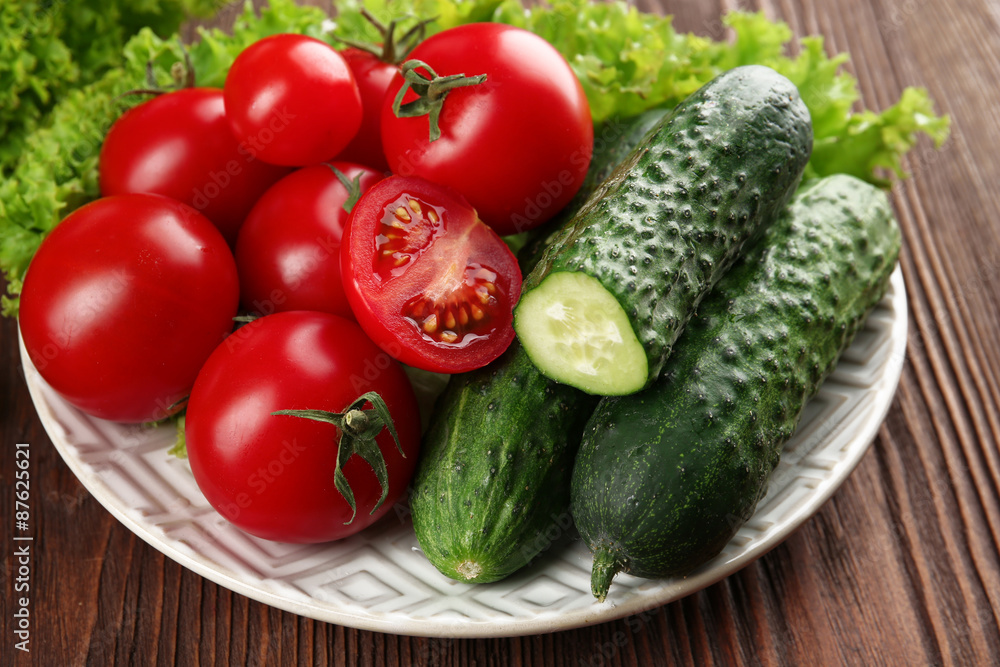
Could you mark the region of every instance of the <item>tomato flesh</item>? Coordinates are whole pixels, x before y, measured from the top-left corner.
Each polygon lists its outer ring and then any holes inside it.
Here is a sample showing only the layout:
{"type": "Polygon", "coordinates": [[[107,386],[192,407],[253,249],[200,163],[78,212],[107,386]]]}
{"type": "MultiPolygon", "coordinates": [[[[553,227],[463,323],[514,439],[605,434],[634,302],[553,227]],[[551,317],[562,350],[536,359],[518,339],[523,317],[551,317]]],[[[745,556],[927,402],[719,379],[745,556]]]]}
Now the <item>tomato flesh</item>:
{"type": "Polygon", "coordinates": [[[501,239],[481,221],[468,203],[454,191],[419,179],[396,176],[377,184],[357,203],[346,228],[342,253],[346,293],[359,323],[380,347],[407,364],[438,372],[460,372],[480,367],[502,354],[513,338],[511,311],[520,293],[521,279],[516,260],[501,239]]]}

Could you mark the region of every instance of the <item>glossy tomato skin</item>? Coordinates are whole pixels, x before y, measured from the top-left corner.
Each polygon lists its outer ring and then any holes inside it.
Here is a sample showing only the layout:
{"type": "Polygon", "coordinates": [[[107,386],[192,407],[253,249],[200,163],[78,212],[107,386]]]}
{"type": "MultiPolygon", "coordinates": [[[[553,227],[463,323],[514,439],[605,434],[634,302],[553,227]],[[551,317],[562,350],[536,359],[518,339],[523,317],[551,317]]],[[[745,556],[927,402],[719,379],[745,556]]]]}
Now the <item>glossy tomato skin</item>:
{"type": "Polygon", "coordinates": [[[171,197],[198,209],[217,226],[230,244],[235,243],[238,229],[261,193],[290,170],[255,159],[246,146],[241,146],[229,131],[222,90],[210,88],[189,88],[157,96],[127,111],[112,125],[101,148],[99,167],[100,189],[103,196],[133,193],[153,193],[171,197]]]}
{"type": "Polygon", "coordinates": [[[362,105],[358,87],[349,67],[341,55],[324,42],[303,35],[277,34],[263,39],[247,47],[235,60],[227,75],[224,88],[226,112],[232,132],[237,139],[249,146],[251,152],[266,162],[289,166],[305,166],[333,159],[352,139],[361,125],[362,105]]]}
{"type": "Polygon", "coordinates": [[[331,313],[354,319],[343,287],[340,266],[340,245],[348,214],[343,207],[350,194],[332,169],[337,168],[350,181],[357,179],[362,193],[384,177],[381,173],[364,166],[341,162],[302,168],[285,177],[264,193],[247,218],[240,232],[235,253],[240,279],[241,299],[244,309],[263,315],[292,310],[313,310],[331,313]]]}
{"type": "Polygon", "coordinates": [[[397,66],[385,62],[375,55],[361,49],[347,48],[340,52],[350,68],[358,85],[363,107],[363,116],[360,128],[355,136],[345,149],[338,155],[338,160],[362,164],[387,174],[390,168],[383,152],[381,133],[381,108],[386,93],[398,70],[397,66]]]}
{"type": "Polygon", "coordinates": [[[267,539],[299,543],[314,543],[339,539],[359,531],[391,510],[404,492],[413,473],[419,450],[420,424],[417,405],[408,380],[400,366],[368,340],[356,323],[329,314],[298,311],[265,316],[238,330],[213,353],[197,378],[186,414],[185,431],[188,456],[196,481],[210,503],[228,520],[246,532],[267,539]],[[357,515],[348,526],[352,510],[333,484],[340,431],[332,424],[270,413],[286,409],[315,409],[339,412],[368,390],[377,392],[388,406],[405,456],[401,456],[390,434],[384,430],[376,439],[387,464],[389,493],[380,509],[370,514],[382,492],[373,470],[356,454],[343,467],[357,502],[357,515]]]}
{"type": "Polygon", "coordinates": [[[520,294],[521,278],[516,259],[498,235],[481,221],[467,201],[452,189],[415,177],[391,176],[372,187],[353,208],[342,242],[342,273],[349,302],[362,329],[384,350],[405,364],[434,372],[457,373],[482,367],[503,353],[513,339],[512,310],[520,294]]]}
{"type": "MultiPolygon", "coordinates": [[[[392,173],[419,176],[451,187],[464,195],[487,223],[502,236],[525,231],[549,219],[570,201],[582,184],[592,155],[593,129],[589,106],[582,88],[564,58],[542,38],[516,27],[478,22],[443,31],[422,42],[408,57],[425,62],[440,75],[488,75],[484,83],[450,91],[445,99],[440,117],[441,138],[430,142],[428,117],[396,118],[391,105],[403,81],[398,76],[384,99],[382,111],[382,139],[392,173]]],[[[414,99],[410,90],[403,102],[414,99]]]]}
{"type": "Polygon", "coordinates": [[[232,254],[220,233],[204,216],[182,203],[157,195],[135,194],[99,199],[73,212],[44,240],[26,272],[18,319],[28,355],[45,380],[68,401],[90,415],[121,422],[159,421],[183,406],[175,405],[186,397],[203,362],[232,328],[238,304],[238,282],[232,254]]]}

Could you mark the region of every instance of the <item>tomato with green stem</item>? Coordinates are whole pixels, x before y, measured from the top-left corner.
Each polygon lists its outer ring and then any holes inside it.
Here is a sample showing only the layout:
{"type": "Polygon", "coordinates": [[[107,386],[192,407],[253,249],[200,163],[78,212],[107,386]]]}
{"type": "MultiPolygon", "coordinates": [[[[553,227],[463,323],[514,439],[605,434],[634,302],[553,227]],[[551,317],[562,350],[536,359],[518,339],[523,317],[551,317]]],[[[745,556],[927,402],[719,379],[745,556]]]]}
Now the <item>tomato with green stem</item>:
{"type": "Polygon", "coordinates": [[[344,286],[355,317],[372,340],[403,363],[433,372],[454,373],[480,368],[499,356],[513,340],[512,311],[521,290],[521,277],[516,260],[501,238],[480,220],[468,202],[454,190],[419,178],[393,176],[373,186],[352,209],[341,247],[344,286]]]}
{"type": "Polygon", "coordinates": [[[356,78],[364,112],[360,128],[352,140],[337,156],[337,160],[354,162],[368,165],[383,172],[389,172],[389,166],[382,147],[379,113],[386,91],[397,73],[397,67],[382,60],[369,52],[355,48],[347,48],[340,52],[356,78]]]}
{"type": "Polygon", "coordinates": [[[315,543],[340,539],[356,533],[389,512],[405,492],[414,471],[420,443],[420,418],[414,394],[402,367],[372,343],[354,322],[326,313],[295,311],[261,317],[234,332],[208,359],[194,384],[185,419],[186,448],[194,478],[210,504],[235,526],[257,537],[284,542],[315,543]]]}
{"type": "Polygon", "coordinates": [[[570,201],[583,183],[593,150],[593,126],[586,96],[568,63],[549,43],[531,32],[501,24],[477,23],[451,28],[428,38],[414,49],[383,102],[381,118],[383,147],[393,173],[419,176],[455,189],[468,199],[482,219],[502,236],[527,231],[552,217],[570,201]]]}
{"type": "Polygon", "coordinates": [[[352,72],[358,85],[364,112],[360,129],[345,149],[338,155],[337,160],[363,164],[384,172],[390,171],[382,146],[380,114],[383,100],[398,71],[398,67],[417,44],[425,38],[427,21],[420,21],[401,35],[397,35],[398,21],[393,20],[386,26],[363,7],[360,12],[374,26],[380,37],[380,44],[370,44],[337,38],[349,47],[340,51],[352,72]]]}

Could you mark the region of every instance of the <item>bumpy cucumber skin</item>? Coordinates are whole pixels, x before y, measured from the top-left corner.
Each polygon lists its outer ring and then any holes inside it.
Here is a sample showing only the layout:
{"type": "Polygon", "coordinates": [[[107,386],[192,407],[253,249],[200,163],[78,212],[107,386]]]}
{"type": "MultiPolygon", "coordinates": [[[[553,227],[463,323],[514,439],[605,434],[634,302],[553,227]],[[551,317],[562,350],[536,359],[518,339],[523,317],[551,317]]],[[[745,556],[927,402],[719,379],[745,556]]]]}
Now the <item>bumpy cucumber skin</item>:
{"type": "Polygon", "coordinates": [[[522,275],[528,275],[541,259],[542,254],[556,232],[571,219],[583,207],[594,192],[647,136],[652,129],[669,113],[669,109],[651,109],[633,118],[623,120],[613,118],[595,127],[595,144],[591,163],[580,189],[565,209],[543,225],[529,232],[531,236],[517,255],[522,275]]]}
{"type": "Polygon", "coordinates": [[[794,431],[804,407],[884,293],[899,253],[900,235],[885,193],[852,177],[840,175],[805,185],[780,220],[703,302],[657,382],[637,395],[603,399],[588,423],[572,476],[572,507],[579,531],[595,555],[593,594],[602,600],[617,570],[648,578],[682,575],[715,557],[753,512],[780,457],[781,448],[794,431]]]}
{"type": "MultiPolygon", "coordinates": [[[[736,260],[745,243],[772,222],[794,192],[812,150],[812,132],[809,113],[792,82],[768,67],[746,65],[721,74],[675,108],[597,191],[571,222],[555,234],[535,269],[525,278],[522,297],[552,273],[582,271],[597,278],[622,306],[648,359],[648,382],[656,377],[697,304],[736,260]]],[[[513,325],[518,329],[517,308],[513,325]]]]}
{"type": "Polygon", "coordinates": [[[482,583],[500,580],[526,565],[570,525],[569,490],[573,461],[585,423],[598,400],[570,387],[554,383],[540,374],[516,341],[502,356],[484,369],[453,377],[437,405],[434,420],[425,439],[410,501],[415,531],[424,554],[442,573],[461,581],[482,583]]]}

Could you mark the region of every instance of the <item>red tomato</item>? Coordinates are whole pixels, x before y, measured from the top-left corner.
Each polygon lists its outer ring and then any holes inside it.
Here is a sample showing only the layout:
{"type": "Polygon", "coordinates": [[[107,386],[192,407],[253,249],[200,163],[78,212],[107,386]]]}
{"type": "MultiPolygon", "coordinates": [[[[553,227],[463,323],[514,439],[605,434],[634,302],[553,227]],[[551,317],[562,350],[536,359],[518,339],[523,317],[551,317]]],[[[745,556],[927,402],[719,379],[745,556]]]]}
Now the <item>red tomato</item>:
{"type": "MultiPolygon", "coordinates": [[[[564,58],[545,40],[520,28],[479,22],[449,29],[430,37],[414,49],[410,58],[427,64],[440,76],[486,74],[485,82],[451,90],[445,97],[438,121],[442,137],[431,142],[428,116],[397,118],[391,106],[404,81],[398,76],[383,102],[382,135],[385,153],[394,174],[419,176],[452,187],[466,197],[485,222],[502,235],[524,232],[552,217],[571,200],[583,182],[592,155],[593,127],[585,93],[564,58]]],[[[404,103],[417,99],[412,89],[405,94],[404,103]]]]}
{"type": "Polygon", "coordinates": [[[317,310],[354,318],[341,281],[340,258],[341,238],[348,214],[344,207],[350,194],[333,169],[337,169],[351,183],[357,178],[361,194],[383,178],[380,173],[366,167],[339,162],[302,168],[279,181],[262,196],[241,229],[235,252],[240,279],[241,299],[244,309],[264,315],[288,310],[317,310]]]}
{"type": "Polygon", "coordinates": [[[361,327],[381,347],[405,364],[436,372],[455,373],[481,367],[498,357],[513,340],[512,309],[520,295],[521,277],[517,262],[504,242],[476,216],[476,212],[457,192],[418,178],[393,176],[373,186],[352,210],[342,243],[342,270],[348,299],[361,327]]]}
{"type": "Polygon", "coordinates": [[[355,323],[329,314],[299,311],[265,316],[236,331],[211,355],[198,377],[188,405],[185,424],[187,452],[196,481],[210,503],[234,525],[260,538],[310,544],[338,539],[357,532],[387,513],[405,490],[414,471],[420,440],[420,421],[415,397],[403,369],[369,340],[355,323]],[[387,469],[387,490],[383,504],[374,510],[384,492],[371,466],[359,456],[351,456],[342,467],[356,504],[356,515],[335,484],[339,448],[346,445],[341,429],[331,424],[293,416],[271,414],[280,410],[321,410],[339,413],[369,390],[379,394],[387,406],[405,457],[385,428],[375,438],[387,469]]]}
{"type": "Polygon", "coordinates": [[[238,140],[248,145],[253,153],[266,162],[291,166],[305,166],[333,159],[352,139],[362,123],[362,103],[355,79],[342,56],[327,44],[311,37],[292,34],[278,34],[263,39],[247,47],[235,60],[227,75],[224,88],[226,112],[232,131],[238,140]]]}
{"type": "Polygon", "coordinates": [[[124,423],[161,420],[182,407],[177,403],[186,397],[203,362],[232,328],[238,304],[238,282],[232,254],[218,230],[201,214],[184,204],[159,195],[132,194],[99,199],[73,212],[43,241],[27,272],[21,296],[19,316],[21,332],[28,355],[45,380],[68,401],[91,415],[124,423]]]}
{"type": "Polygon", "coordinates": [[[197,208],[220,229],[230,244],[235,243],[238,229],[261,193],[288,172],[288,168],[278,167],[258,160],[232,137],[226,118],[222,89],[191,88],[160,95],[125,112],[112,126],[101,148],[99,172],[101,193],[105,196],[132,193],[154,193],[171,197],[197,208]]]}
{"type": "Polygon", "coordinates": [[[338,156],[337,160],[365,164],[384,173],[390,170],[382,147],[380,114],[384,97],[398,69],[396,65],[385,62],[375,55],[361,49],[347,48],[340,52],[350,68],[358,85],[363,107],[363,116],[360,128],[355,136],[345,149],[338,156]]]}

